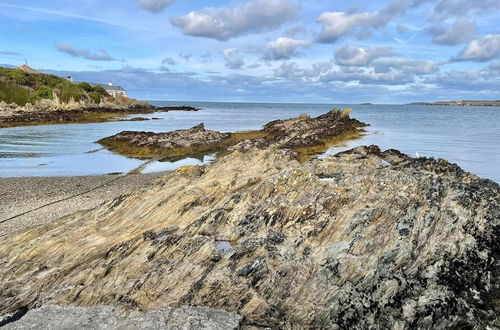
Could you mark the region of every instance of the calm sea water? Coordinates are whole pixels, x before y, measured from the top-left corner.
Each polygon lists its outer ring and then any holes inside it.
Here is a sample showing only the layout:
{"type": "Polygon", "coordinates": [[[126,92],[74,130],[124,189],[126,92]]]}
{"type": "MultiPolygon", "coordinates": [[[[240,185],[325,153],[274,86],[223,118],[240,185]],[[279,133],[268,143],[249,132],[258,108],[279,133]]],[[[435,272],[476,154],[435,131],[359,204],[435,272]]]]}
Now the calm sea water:
{"type": "Polygon", "coordinates": [[[330,149],[329,154],[360,145],[376,144],[384,149],[395,148],[411,155],[415,155],[445,158],[482,177],[500,181],[500,109],[492,107],[451,107],[408,105],[356,105],[221,103],[173,102],[151,102],[157,105],[191,105],[204,109],[197,112],[178,112],[158,113],[139,116],[162,119],[145,121],[24,127],[0,129],[0,177],[83,175],[126,172],[143,165],[145,172],[168,170],[187,164],[197,164],[212,160],[210,156],[201,159],[185,159],[176,163],[160,162],[151,162],[123,157],[103,149],[96,141],[124,130],[135,130],[159,132],[188,128],[203,122],[207,128],[222,131],[257,129],[271,120],[289,118],[304,113],[317,116],[335,107],[352,109],[351,116],[370,124],[365,137],[340,148],[330,149]]]}

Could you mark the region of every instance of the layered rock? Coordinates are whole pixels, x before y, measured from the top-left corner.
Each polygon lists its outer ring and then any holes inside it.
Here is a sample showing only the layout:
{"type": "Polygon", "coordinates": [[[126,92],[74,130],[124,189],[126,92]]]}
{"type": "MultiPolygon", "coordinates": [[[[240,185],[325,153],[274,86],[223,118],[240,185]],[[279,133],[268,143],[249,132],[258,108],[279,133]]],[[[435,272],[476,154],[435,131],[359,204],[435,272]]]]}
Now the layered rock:
{"type": "Polygon", "coordinates": [[[237,132],[233,133],[222,133],[205,129],[203,123],[189,129],[163,133],[125,131],[97,141],[113,151],[125,155],[135,157],[154,157],[158,156],[183,157],[225,150],[246,150],[252,148],[264,149],[272,145],[298,151],[301,156],[323,152],[333,143],[357,136],[362,132],[360,128],[368,125],[348,116],[349,110],[342,111],[335,109],[325,114],[312,119],[309,115],[302,115],[296,118],[274,121],[266,124],[262,130],[237,132]]]}
{"type": "Polygon", "coordinates": [[[376,147],[363,147],[323,159],[300,163],[294,150],[273,146],[263,150],[236,151],[207,166],[183,167],[171,173],[151,189],[122,196],[91,211],[83,212],[0,240],[0,314],[26,310],[41,305],[113,305],[124,308],[149,310],[188,305],[213,307],[244,315],[242,324],[275,328],[333,328],[350,329],[383,328],[406,329],[414,328],[437,329],[493,326],[499,322],[500,186],[494,182],[481,179],[445,161],[424,158],[412,159],[394,150],[383,152],[376,147]]]}

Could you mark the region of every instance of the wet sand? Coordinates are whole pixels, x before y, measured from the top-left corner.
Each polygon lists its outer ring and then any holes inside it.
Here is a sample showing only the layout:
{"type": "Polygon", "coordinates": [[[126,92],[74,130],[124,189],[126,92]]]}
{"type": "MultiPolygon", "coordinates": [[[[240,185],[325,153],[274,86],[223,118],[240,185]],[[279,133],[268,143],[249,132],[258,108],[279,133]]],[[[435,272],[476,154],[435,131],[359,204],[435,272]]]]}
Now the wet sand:
{"type": "Polygon", "coordinates": [[[165,176],[167,171],[148,174],[84,176],[68,177],[36,177],[0,178],[0,238],[13,232],[49,222],[70,214],[87,209],[93,208],[120,195],[129,191],[148,187],[157,179],[165,176]]]}

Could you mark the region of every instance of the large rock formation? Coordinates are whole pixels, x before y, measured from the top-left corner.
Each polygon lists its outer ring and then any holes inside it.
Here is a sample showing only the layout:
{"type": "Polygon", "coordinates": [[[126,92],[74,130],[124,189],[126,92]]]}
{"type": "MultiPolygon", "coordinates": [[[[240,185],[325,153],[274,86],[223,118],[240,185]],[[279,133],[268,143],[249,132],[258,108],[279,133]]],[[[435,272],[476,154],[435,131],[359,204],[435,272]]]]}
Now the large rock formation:
{"type": "Polygon", "coordinates": [[[205,129],[204,124],[200,124],[192,128],[163,133],[124,131],[110,137],[104,138],[97,142],[113,151],[128,156],[145,158],[158,156],[175,157],[183,157],[219,151],[227,149],[232,150],[243,150],[251,148],[266,148],[273,144],[282,148],[297,150],[302,157],[324,151],[334,142],[339,142],[343,139],[359,136],[362,130],[360,128],[368,125],[348,116],[350,110],[342,111],[335,109],[325,114],[312,119],[309,115],[302,115],[298,117],[286,120],[278,120],[266,124],[262,130],[225,133],[205,129]]]}
{"type": "Polygon", "coordinates": [[[93,210],[77,214],[0,239],[0,314],[26,311],[40,305],[112,305],[124,308],[149,310],[188,305],[211,307],[238,313],[245,316],[241,324],[275,328],[329,328],[352,329],[381,328],[404,329],[416,328],[433,329],[498,326],[500,311],[499,255],[500,251],[500,186],[494,182],[481,179],[445,161],[425,158],[412,159],[394,150],[382,151],[375,146],[358,148],[336,156],[300,163],[294,150],[273,146],[263,150],[236,151],[207,166],[181,168],[171,173],[151,189],[128,194],[93,210]]]}

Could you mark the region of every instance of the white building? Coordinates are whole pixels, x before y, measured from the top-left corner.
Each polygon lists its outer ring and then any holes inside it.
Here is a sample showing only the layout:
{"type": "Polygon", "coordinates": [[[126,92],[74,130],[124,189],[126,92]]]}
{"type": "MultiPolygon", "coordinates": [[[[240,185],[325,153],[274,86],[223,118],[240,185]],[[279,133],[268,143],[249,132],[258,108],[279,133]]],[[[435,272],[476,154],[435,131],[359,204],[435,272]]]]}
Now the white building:
{"type": "Polygon", "coordinates": [[[125,89],[124,89],[120,86],[113,86],[112,82],[110,81],[107,85],[105,84],[99,84],[91,83],[92,86],[100,86],[104,88],[108,94],[114,97],[120,96],[127,97],[127,93],[125,89]]]}

